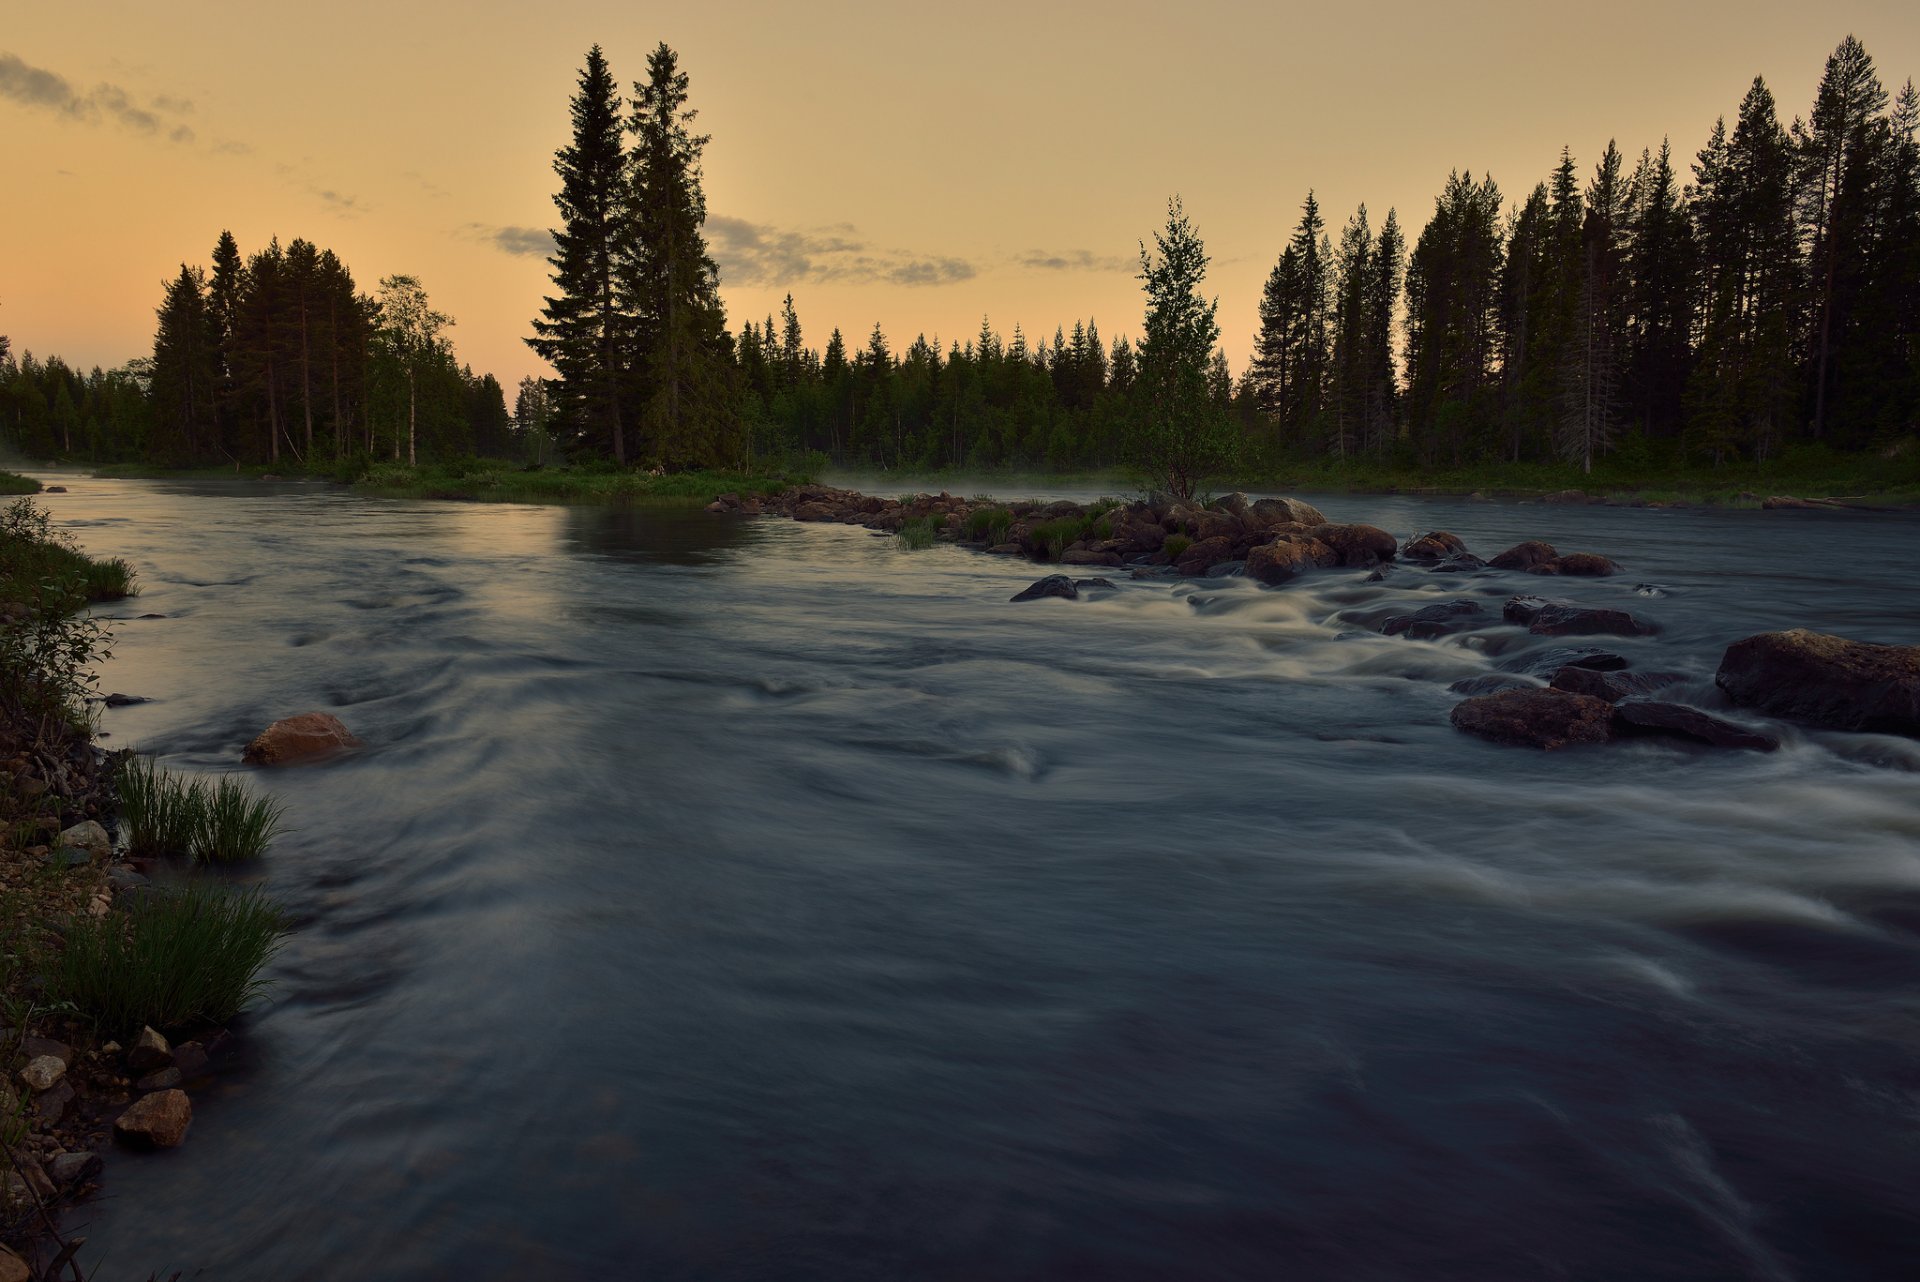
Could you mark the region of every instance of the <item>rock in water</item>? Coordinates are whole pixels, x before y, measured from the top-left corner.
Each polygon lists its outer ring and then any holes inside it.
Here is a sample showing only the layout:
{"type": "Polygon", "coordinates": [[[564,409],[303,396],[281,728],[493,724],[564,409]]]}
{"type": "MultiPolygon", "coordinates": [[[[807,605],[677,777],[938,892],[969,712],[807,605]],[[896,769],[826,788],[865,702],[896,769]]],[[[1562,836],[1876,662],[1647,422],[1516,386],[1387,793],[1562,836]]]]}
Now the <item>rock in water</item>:
{"type": "Polygon", "coordinates": [[[1553,688],[1604,699],[1613,703],[1686,680],[1685,674],[1668,672],[1642,673],[1607,672],[1576,666],[1565,666],[1555,672],[1550,683],[1553,688]]]}
{"type": "Polygon", "coordinates": [[[1009,599],[1012,603],[1051,597],[1073,600],[1080,596],[1074,580],[1063,574],[1053,574],[1038,580],[1009,599]]]}
{"type": "Polygon", "coordinates": [[[1780,748],[1780,741],[1775,737],[1734,724],[1689,706],[1674,703],[1634,699],[1617,704],[1614,711],[1616,729],[1626,734],[1665,734],[1689,739],[1720,747],[1772,752],[1780,748]]]}
{"type": "Polygon", "coordinates": [[[1394,559],[1398,547],[1393,535],[1379,527],[1363,524],[1321,524],[1308,531],[1309,537],[1318,540],[1332,550],[1340,559],[1339,563],[1344,566],[1363,568],[1394,559]]]}
{"type": "Polygon", "coordinates": [[[1613,707],[1602,699],[1550,689],[1514,689],[1470,698],[1455,707],[1450,717],[1455,728],[1498,742],[1552,750],[1575,744],[1604,742],[1609,738],[1613,707]]]}
{"type": "Polygon", "coordinates": [[[1462,599],[1432,604],[1407,614],[1391,616],[1382,622],[1381,631],[1386,636],[1404,635],[1414,640],[1432,640],[1479,626],[1486,614],[1478,603],[1462,599]]]}
{"type": "Polygon", "coordinates": [[[1488,562],[1493,568],[1505,570],[1529,570],[1536,566],[1556,559],[1559,554],[1550,544],[1535,540],[1529,540],[1516,545],[1497,555],[1488,562]]]}
{"type": "Polygon", "coordinates": [[[243,762],[256,765],[277,765],[312,759],[361,745],[362,741],[355,736],[335,717],[325,712],[310,712],[275,722],[248,744],[243,753],[243,762]]]}
{"type": "Polygon", "coordinates": [[[185,1092],[176,1088],[163,1090],[143,1096],[134,1102],[114,1123],[115,1135],[131,1145],[164,1148],[177,1147],[185,1138],[192,1116],[191,1102],[185,1092]]]}
{"type": "Polygon", "coordinates": [[[1751,636],[1728,647],[1716,676],[1716,683],[1738,705],[1841,730],[1880,732],[1920,737],[1920,646],[1878,645],[1800,629],[1751,636]]]}
{"type": "Polygon", "coordinates": [[[1339,554],[1316,538],[1283,535],[1274,542],[1256,545],[1248,550],[1244,565],[1246,575],[1268,585],[1284,583],[1309,570],[1332,567],[1340,562],[1339,554]]]}
{"type": "Polygon", "coordinates": [[[1424,561],[1439,561],[1458,556],[1470,555],[1462,541],[1450,532],[1434,531],[1423,535],[1409,542],[1401,551],[1401,556],[1409,560],[1424,561]]]}
{"type": "Polygon", "coordinates": [[[97,1153],[89,1151],[75,1151],[61,1154],[53,1158],[47,1165],[48,1174],[57,1186],[63,1187],[98,1176],[103,1163],[97,1153]]]}
{"type": "Polygon", "coordinates": [[[1625,611],[1608,608],[1589,608],[1529,595],[1520,595],[1510,599],[1503,608],[1503,616],[1507,622],[1526,625],[1531,634],[1553,636],[1609,634],[1627,636],[1651,635],[1656,629],[1625,611]]]}
{"type": "Polygon", "coordinates": [[[1247,514],[1259,524],[1266,526],[1289,524],[1316,526],[1328,523],[1326,517],[1314,506],[1297,499],[1287,498],[1260,499],[1247,508],[1247,514]]]}
{"type": "Polygon", "coordinates": [[[1539,651],[1524,652],[1498,664],[1499,670],[1547,678],[1565,667],[1573,667],[1599,671],[1616,671],[1628,668],[1629,662],[1624,656],[1590,647],[1579,648],[1558,647],[1539,651]]]}

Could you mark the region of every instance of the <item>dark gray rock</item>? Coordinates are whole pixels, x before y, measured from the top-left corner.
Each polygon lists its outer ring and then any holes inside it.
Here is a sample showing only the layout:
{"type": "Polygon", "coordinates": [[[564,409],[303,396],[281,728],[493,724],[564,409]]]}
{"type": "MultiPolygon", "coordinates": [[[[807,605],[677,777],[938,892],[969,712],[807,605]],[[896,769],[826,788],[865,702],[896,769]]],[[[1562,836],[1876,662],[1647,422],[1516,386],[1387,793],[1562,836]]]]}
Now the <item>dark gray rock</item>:
{"type": "Polygon", "coordinates": [[[1415,640],[1431,640],[1474,628],[1484,621],[1486,613],[1477,602],[1461,599],[1432,604],[1410,613],[1391,616],[1382,622],[1380,630],[1386,636],[1404,635],[1415,640]]]}
{"type": "Polygon", "coordinates": [[[1019,602],[1054,597],[1071,600],[1078,598],[1078,590],[1073,579],[1063,573],[1045,576],[1009,599],[1013,602],[1019,602]]]}
{"type": "Polygon", "coordinates": [[[1634,735],[1658,734],[1676,736],[1724,748],[1772,752],[1780,747],[1779,739],[1771,735],[1732,723],[1690,706],[1660,701],[1634,699],[1618,703],[1614,710],[1615,729],[1620,733],[1634,735]]]}
{"type": "Polygon", "coordinates": [[[1510,599],[1503,608],[1503,618],[1508,622],[1526,626],[1530,634],[1547,636],[1602,635],[1637,636],[1651,635],[1657,629],[1623,610],[1580,606],[1567,602],[1520,594],[1510,599]]]}
{"type": "Polygon", "coordinates": [[[1601,671],[1618,671],[1629,667],[1629,659],[1616,653],[1592,647],[1553,647],[1547,649],[1523,652],[1498,664],[1501,671],[1548,678],[1564,667],[1575,667],[1601,671]]]}
{"type": "Polygon", "coordinates": [[[1590,668],[1567,666],[1556,671],[1550,683],[1553,688],[1584,694],[1614,702],[1651,692],[1687,680],[1686,674],[1667,672],[1643,673],[1598,671],[1590,668]]]}
{"type": "Polygon", "coordinates": [[[47,1173],[57,1187],[65,1187],[98,1177],[102,1167],[102,1161],[98,1154],[87,1150],[60,1154],[47,1163],[47,1173]]]}
{"type": "Polygon", "coordinates": [[[1448,686],[1449,692],[1466,696],[1476,696],[1495,693],[1510,689],[1533,688],[1533,683],[1515,675],[1493,673],[1455,681],[1448,686]]]}

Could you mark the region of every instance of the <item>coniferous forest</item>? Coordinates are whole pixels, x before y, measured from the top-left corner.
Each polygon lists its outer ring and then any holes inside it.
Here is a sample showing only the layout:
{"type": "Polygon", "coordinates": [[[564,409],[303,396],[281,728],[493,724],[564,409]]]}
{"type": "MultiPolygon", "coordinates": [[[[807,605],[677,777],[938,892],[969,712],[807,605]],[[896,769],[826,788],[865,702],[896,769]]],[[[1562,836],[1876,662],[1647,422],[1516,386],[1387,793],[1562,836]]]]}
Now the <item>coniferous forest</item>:
{"type": "MultiPolygon", "coordinates": [[[[1760,77],[1690,155],[1665,139],[1583,160],[1564,150],[1539,181],[1507,191],[1487,173],[1452,172],[1417,235],[1395,210],[1330,217],[1307,191],[1263,284],[1251,362],[1236,375],[1212,338],[1185,371],[1225,435],[1212,468],[1253,479],[1302,464],[1453,471],[1491,464],[1550,464],[1587,471],[1614,459],[1653,469],[1767,463],[1797,449],[1898,454],[1920,430],[1920,102],[1910,79],[1892,91],[1851,35],[1834,50],[1806,112],[1787,116],[1760,77]]],[[[828,460],[837,465],[910,470],[1086,471],[1145,459],[1165,425],[1164,377],[1142,381],[1143,348],[1080,317],[1046,335],[1000,334],[988,318],[966,339],[808,333],[791,294],[778,314],[729,326],[702,228],[707,214],[689,76],[663,43],[625,94],[599,47],[589,52],[571,102],[571,142],[555,156],[557,222],[548,296],[527,340],[554,374],[521,382],[510,408],[499,382],[458,363],[443,316],[414,277],[392,274],[365,291],[339,256],[302,238],[245,251],[223,232],[205,265],[183,264],[161,291],[152,357],[88,373],[0,345],[0,431],[29,456],[320,469],[483,456],[680,470],[828,460]]],[[[1196,229],[1175,211],[1191,242],[1190,282],[1198,298],[1207,260],[1196,229]]],[[[1169,265],[1142,246],[1142,281],[1169,265]]]]}

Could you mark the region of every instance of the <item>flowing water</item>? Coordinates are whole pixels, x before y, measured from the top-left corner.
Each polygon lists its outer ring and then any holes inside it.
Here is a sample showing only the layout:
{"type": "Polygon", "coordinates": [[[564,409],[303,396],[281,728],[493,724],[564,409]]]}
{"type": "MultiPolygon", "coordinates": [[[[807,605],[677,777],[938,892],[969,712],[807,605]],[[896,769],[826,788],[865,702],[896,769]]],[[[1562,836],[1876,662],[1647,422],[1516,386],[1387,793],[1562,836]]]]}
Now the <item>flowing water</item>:
{"type": "MultiPolygon", "coordinates": [[[[307,709],[335,710],[369,746],[335,763],[255,776],[288,807],[289,828],[257,873],[299,923],[182,1150],[109,1160],[107,1198],[77,1213],[106,1278],[184,1267],[203,1279],[1535,1279],[1911,1278],[1920,1236],[1920,742],[1792,729],[1771,757],[1646,741],[1549,755],[1495,746],[1452,731],[1448,687],[1532,645],[1513,628],[1434,643],[1368,634],[1341,612],[1540,589],[1539,579],[1337,571],[1276,591],[1237,581],[1124,583],[1105,599],[1008,604],[1035,568],[946,547],[913,554],[857,528],[628,510],[377,501],[328,489],[68,479],[47,505],[95,554],[131,557],[145,593],[126,607],[102,687],[155,700],[104,713],[109,746],[140,747],[183,771],[225,771],[266,722],[307,709]]],[[[1628,574],[1545,586],[1657,621],[1659,636],[1619,644],[1638,667],[1686,670],[1702,702],[1724,645],[1758,630],[1801,625],[1884,641],[1920,642],[1920,521],[1911,515],[1606,510],[1353,497],[1322,502],[1332,518],[1457,532],[1484,555],[1528,536],[1615,556],[1628,574]]]]}

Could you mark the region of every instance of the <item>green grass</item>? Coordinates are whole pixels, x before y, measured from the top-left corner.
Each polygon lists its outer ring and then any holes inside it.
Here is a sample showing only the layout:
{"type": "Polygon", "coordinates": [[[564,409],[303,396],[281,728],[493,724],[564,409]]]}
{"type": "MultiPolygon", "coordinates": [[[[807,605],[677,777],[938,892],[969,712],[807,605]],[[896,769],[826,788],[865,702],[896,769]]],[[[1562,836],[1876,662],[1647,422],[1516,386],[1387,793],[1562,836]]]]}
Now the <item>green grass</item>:
{"type": "Polygon", "coordinates": [[[222,1023],[232,1018],[264,990],[260,974],[289,927],[277,906],[256,891],[231,891],[199,882],[174,889],[147,888],[123,898],[127,911],[102,917],[76,917],[67,924],[65,945],[49,965],[46,984],[52,999],[69,1003],[109,1035],[130,1034],[143,1025],[176,1030],[203,1021],[222,1023]]]}
{"type": "Polygon", "coordinates": [[[39,481],[6,471],[0,471],[0,495],[24,495],[38,493],[43,488],[39,481]]]}
{"type": "Polygon", "coordinates": [[[1013,519],[1011,511],[1005,507],[994,506],[974,509],[967,518],[966,532],[971,539],[997,544],[1006,542],[1013,519]]]}
{"type": "Polygon", "coordinates": [[[150,761],[129,757],[118,777],[118,795],[132,850],[142,854],[189,858],[199,863],[224,864],[245,862],[263,855],[281,826],[282,806],[270,797],[255,797],[244,782],[231,776],[212,780],[181,780],[150,761]]]}
{"type": "Polygon", "coordinates": [[[923,550],[935,544],[939,527],[936,518],[930,515],[907,520],[895,535],[898,546],[906,550],[923,550]]]}
{"type": "Polygon", "coordinates": [[[1039,523],[1032,527],[1029,538],[1038,550],[1045,551],[1045,560],[1058,561],[1067,548],[1083,539],[1103,540],[1112,537],[1112,522],[1103,515],[1091,514],[1080,517],[1063,517],[1039,523]]]}
{"type": "Polygon", "coordinates": [[[1167,537],[1162,546],[1162,551],[1173,561],[1177,561],[1192,545],[1192,539],[1185,534],[1174,534],[1167,537]]]}

